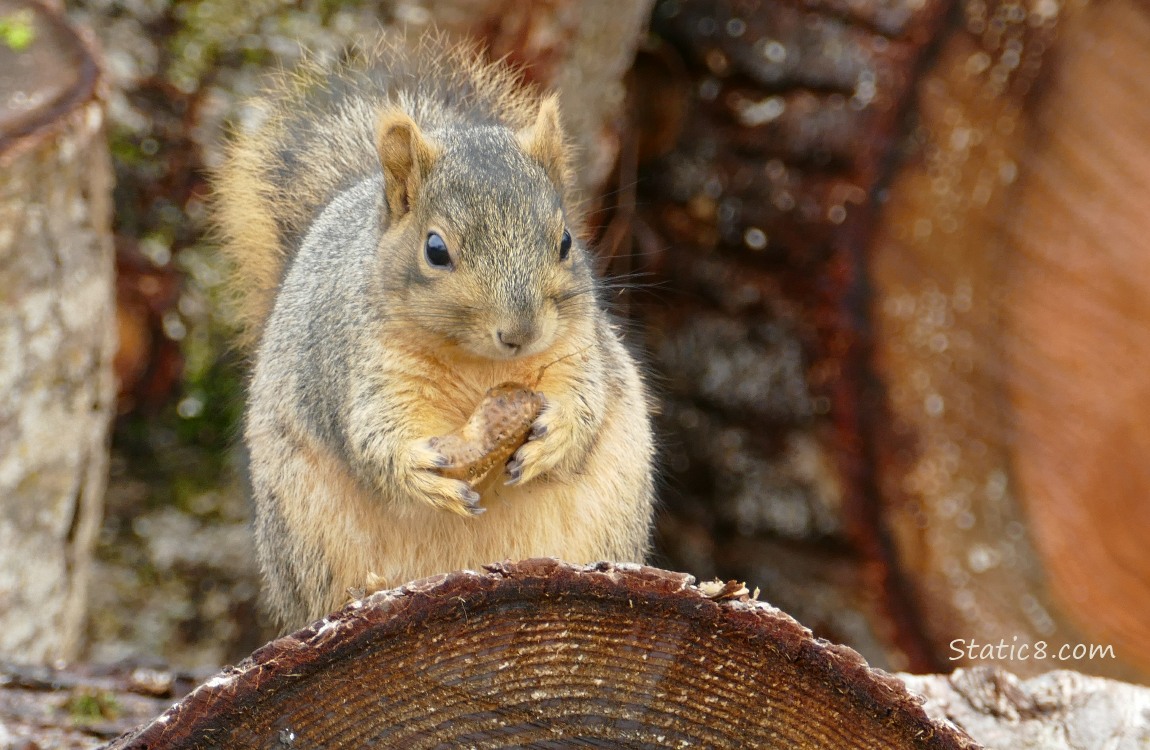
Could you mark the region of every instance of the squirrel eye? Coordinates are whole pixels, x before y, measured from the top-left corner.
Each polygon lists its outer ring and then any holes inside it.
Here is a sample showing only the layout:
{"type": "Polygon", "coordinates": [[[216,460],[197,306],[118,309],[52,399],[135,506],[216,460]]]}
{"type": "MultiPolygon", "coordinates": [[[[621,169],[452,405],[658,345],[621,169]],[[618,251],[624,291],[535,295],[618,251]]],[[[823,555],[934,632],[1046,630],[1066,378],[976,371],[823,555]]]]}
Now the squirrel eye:
{"type": "Polygon", "coordinates": [[[568,258],[572,244],[572,239],[569,231],[564,230],[559,250],[559,254],[560,260],[565,260],[568,258]]]}
{"type": "Polygon", "coordinates": [[[445,269],[450,269],[453,265],[451,257],[445,242],[439,234],[432,232],[429,233],[425,242],[425,256],[428,264],[434,268],[445,269]]]}

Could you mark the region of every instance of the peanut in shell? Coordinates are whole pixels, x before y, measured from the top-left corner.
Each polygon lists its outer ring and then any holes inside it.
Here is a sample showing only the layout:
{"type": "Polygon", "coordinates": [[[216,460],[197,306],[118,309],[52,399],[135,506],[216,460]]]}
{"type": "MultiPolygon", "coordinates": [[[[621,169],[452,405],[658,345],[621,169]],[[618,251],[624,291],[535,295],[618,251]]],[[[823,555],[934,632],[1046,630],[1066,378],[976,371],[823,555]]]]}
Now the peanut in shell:
{"type": "Polygon", "coordinates": [[[539,415],[544,405],[544,395],[521,384],[509,382],[490,388],[463,426],[448,434],[431,438],[430,445],[448,459],[449,464],[436,470],[443,476],[464,481],[474,487],[483,484],[495,470],[503,466],[516,450],[525,443],[532,425],[539,415]]]}

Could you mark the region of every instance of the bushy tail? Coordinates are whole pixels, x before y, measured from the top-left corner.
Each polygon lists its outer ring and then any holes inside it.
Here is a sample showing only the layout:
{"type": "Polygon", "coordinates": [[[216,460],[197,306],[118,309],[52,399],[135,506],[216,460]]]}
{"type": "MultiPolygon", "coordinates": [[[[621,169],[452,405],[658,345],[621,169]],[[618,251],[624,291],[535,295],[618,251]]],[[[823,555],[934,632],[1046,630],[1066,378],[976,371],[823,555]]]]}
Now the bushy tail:
{"type": "Polygon", "coordinates": [[[253,347],[272,308],[275,293],[288,258],[288,243],[283,231],[283,215],[279,201],[283,188],[277,181],[272,162],[275,124],[268,122],[253,132],[235,136],[229,144],[225,163],[213,173],[213,217],[217,236],[228,267],[228,301],[238,329],[238,344],[245,350],[253,347]]]}
{"type": "Polygon", "coordinates": [[[381,112],[389,106],[401,107],[425,130],[444,125],[442,117],[521,127],[531,122],[535,99],[517,72],[501,64],[485,64],[475,45],[452,43],[436,33],[414,41],[399,38],[369,50],[357,50],[348,62],[333,66],[310,61],[291,74],[281,74],[263,94],[250,103],[245,121],[234,129],[223,164],[213,174],[215,228],[230,267],[230,288],[241,348],[252,349],[274,304],[275,294],[285,269],[316,216],[338,191],[381,171],[374,135],[381,112]]]}

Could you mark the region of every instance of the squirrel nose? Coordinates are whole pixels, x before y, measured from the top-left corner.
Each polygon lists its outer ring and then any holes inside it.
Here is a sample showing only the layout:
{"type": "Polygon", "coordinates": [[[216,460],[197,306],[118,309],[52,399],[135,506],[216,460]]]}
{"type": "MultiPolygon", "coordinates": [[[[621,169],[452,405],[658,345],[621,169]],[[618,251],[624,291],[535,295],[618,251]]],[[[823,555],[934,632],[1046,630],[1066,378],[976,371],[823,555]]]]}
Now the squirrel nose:
{"type": "Polygon", "coordinates": [[[530,343],[535,337],[533,329],[528,326],[520,326],[510,329],[501,329],[496,332],[496,337],[501,347],[509,353],[516,353],[523,347],[530,343]]]}

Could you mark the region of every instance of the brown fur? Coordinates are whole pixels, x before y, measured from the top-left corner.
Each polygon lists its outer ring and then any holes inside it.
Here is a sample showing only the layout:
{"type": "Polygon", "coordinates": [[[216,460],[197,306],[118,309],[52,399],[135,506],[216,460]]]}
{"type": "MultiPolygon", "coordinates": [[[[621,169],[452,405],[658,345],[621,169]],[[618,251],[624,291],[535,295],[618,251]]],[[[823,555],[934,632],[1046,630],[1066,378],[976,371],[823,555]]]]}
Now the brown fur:
{"type": "Polygon", "coordinates": [[[569,150],[564,137],[560,120],[558,98],[554,95],[550,95],[541,102],[535,122],[531,126],[520,131],[518,137],[524,152],[543,165],[554,182],[561,185],[570,184],[571,180],[569,161],[569,150]]]}
{"type": "Polygon", "coordinates": [[[410,209],[411,202],[418,194],[420,185],[437,157],[435,148],[425,140],[417,124],[405,112],[395,110],[385,112],[380,119],[376,141],[384,175],[385,193],[392,220],[401,219],[410,209]]]}
{"type": "Polygon", "coordinates": [[[549,555],[584,563],[602,559],[640,561],[646,555],[653,500],[652,443],[644,384],[598,299],[589,251],[577,240],[561,254],[565,230],[577,238],[581,222],[570,196],[570,158],[554,97],[541,100],[503,67],[481,65],[473,54],[425,41],[413,49],[390,46],[331,72],[309,68],[259,100],[263,124],[237,137],[217,178],[217,219],[235,267],[246,337],[255,348],[245,435],[251,461],[257,552],[266,577],[268,606],[285,627],[323,615],[344,599],[346,588],[382,580],[395,584],[431,574],[513,558],[549,555]],[[489,388],[505,381],[529,384],[547,399],[529,441],[514,454],[502,477],[476,495],[466,483],[437,473],[444,459],[431,439],[463,424],[489,388]],[[430,233],[438,234],[451,254],[450,268],[429,263],[424,248],[430,233]]]}

